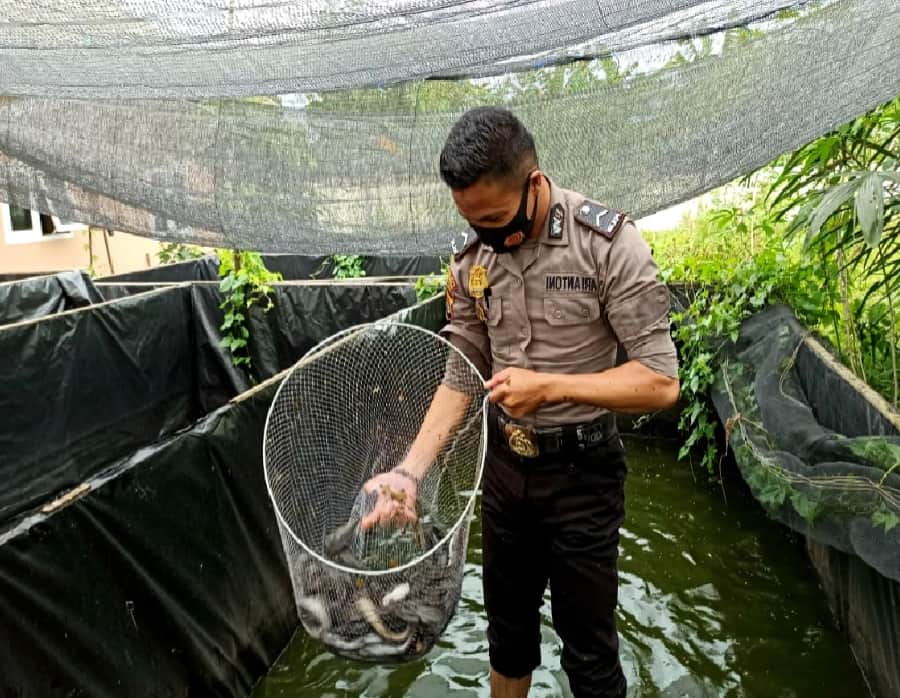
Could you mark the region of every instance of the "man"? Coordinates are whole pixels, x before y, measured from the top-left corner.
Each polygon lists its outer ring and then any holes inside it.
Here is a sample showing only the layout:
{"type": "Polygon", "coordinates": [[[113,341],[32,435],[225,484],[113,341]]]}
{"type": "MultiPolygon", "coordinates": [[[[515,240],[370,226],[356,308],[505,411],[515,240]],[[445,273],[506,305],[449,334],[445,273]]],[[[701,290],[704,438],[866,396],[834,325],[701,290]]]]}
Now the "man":
{"type": "MultiPolygon", "coordinates": [[[[549,581],[553,623],[563,643],[561,662],[575,697],[625,697],[626,683],[619,661],[616,627],[618,529],[624,517],[625,458],[612,412],[647,412],[674,406],[679,394],[676,353],[669,331],[669,293],[657,278],[657,266],[633,222],[620,213],[559,187],[540,171],[532,136],[510,111],[482,107],[465,113],[451,129],[440,157],[440,171],[459,212],[475,233],[457,251],[450,265],[447,296],[448,323],[441,332],[485,374],[491,406],[489,440],[482,495],[483,567],[493,698],[526,697],[534,668],[540,663],[540,607],[549,581]],[[629,360],[615,367],[617,343],[623,344],[629,360]]],[[[404,502],[380,496],[364,527],[414,519],[415,489],[466,408],[468,399],[447,378],[437,392],[416,441],[400,466],[369,481],[367,491],[376,492],[382,484],[408,492],[404,502]]]]}

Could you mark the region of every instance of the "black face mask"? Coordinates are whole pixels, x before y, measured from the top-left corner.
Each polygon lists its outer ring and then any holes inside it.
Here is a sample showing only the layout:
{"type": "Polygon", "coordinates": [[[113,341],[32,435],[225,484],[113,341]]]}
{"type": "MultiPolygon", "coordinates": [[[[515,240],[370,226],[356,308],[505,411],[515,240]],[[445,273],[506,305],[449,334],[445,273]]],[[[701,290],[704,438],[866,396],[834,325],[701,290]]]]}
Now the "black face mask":
{"type": "Polygon", "coordinates": [[[525,182],[524,190],[518,210],[511,220],[503,226],[495,227],[483,227],[470,223],[471,228],[475,231],[482,243],[489,246],[498,254],[509,253],[530,235],[535,221],[537,205],[535,202],[535,208],[530,219],[526,216],[531,172],[525,182]],[[521,232],[521,240],[512,247],[507,247],[505,240],[516,232],[521,232]]]}

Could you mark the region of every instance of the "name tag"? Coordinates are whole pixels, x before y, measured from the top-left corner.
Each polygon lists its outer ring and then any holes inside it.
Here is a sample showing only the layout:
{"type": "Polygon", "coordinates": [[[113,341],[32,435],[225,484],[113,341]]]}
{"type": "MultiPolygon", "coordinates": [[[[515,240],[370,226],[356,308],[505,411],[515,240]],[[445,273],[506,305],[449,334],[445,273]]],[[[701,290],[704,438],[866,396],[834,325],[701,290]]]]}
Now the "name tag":
{"type": "Polygon", "coordinates": [[[547,275],[545,283],[545,291],[555,293],[598,293],[598,287],[595,277],[588,275],[571,275],[559,274],[557,275],[547,275]]]}

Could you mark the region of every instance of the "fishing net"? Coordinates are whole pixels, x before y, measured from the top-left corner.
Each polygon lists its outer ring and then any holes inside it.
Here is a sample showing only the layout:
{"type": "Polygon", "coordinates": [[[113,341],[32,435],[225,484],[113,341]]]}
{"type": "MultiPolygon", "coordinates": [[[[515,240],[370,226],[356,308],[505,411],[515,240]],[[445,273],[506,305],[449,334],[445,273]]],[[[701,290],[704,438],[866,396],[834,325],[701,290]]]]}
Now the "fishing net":
{"type": "Polygon", "coordinates": [[[883,575],[900,582],[900,416],[887,403],[839,364],[826,347],[801,326],[788,307],[774,306],[744,321],[738,341],[725,347],[712,396],[742,474],[754,494],[771,516],[814,540],[858,556],[883,575]]]}
{"type": "Polygon", "coordinates": [[[464,226],[438,173],[438,156],[451,124],[469,107],[490,104],[509,106],[534,134],[542,166],[560,185],[594,197],[637,218],[693,197],[752,170],[900,94],[900,5],[894,0],[827,0],[819,3],[772,0],[537,0],[526,2],[427,0],[292,3],[87,0],[75,4],[26,1],[5,4],[0,31],[0,200],[77,221],[176,242],[275,252],[315,254],[447,254],[452,235],[464,226]]]}
{"type": "Polygon", "coordinates": [[[338,654],[360,660],[407,661],[427,653],[445,629],[459,602],[471,519],[484,461],[486,434],[485,392],[479,372],[464,356],[438,335],[413,325],[390,321],[352,327],[315,346],[294,366],[283,381],[270,408],[264,436],[265,473],[289,567],[299,619],[307,632],[338,654]],[[401,464],[419,435],[439,437],[440,448],[412,494],[404,486],[367,488],[372,478],[401,464]],[[359,524],[373,511],[379,496],[398,498],[416,514],[414,520],[393,520],[365,528],[359,524]],[[456,406],[451,420],[425,421],[433,404],[436,411],[449,400],[456,406]]]}

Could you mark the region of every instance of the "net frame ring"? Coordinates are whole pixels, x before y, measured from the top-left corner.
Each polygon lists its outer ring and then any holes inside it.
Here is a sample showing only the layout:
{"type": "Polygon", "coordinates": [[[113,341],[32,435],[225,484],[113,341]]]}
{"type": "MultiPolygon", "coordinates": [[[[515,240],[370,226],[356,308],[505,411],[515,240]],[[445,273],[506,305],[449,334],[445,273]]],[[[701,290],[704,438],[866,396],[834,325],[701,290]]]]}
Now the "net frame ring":
{"type": "Polygon", "coordinates": [[[437,333],[414,324],[400,321],[379,320],[350,326],[321,340],[312,347],[290,367],[280,373],[283,377],[268,408],[263,433],[263,471],[267,492],[281,530],[287,532],[293,542],[314,559],[330,568],[359,577],[380,577],[398,574],[417,566],[441,549],[455,545],[455,535],[468,532],[468,521],[472,515],[482,481],[486,457],[488,438],[488,391],[483,392],[480,408],[481,431],[475,477],[466,504],[457,518],[440,540],[419,556],[397,566],[385,569],[369,570],[347,566],[326,557],[305,543],[288,523],[272,487],[268,448],[273,431],[272,423],[282,392],[296,373],[337,346],[369,331],[388,332],[395,328],[411,330],[445,346],[450,353],[455,353],[481,382],[483,378],[474,363],[450,342],[437,333]],[[459,531],[464,524],[467,529],[459,531]]]}

